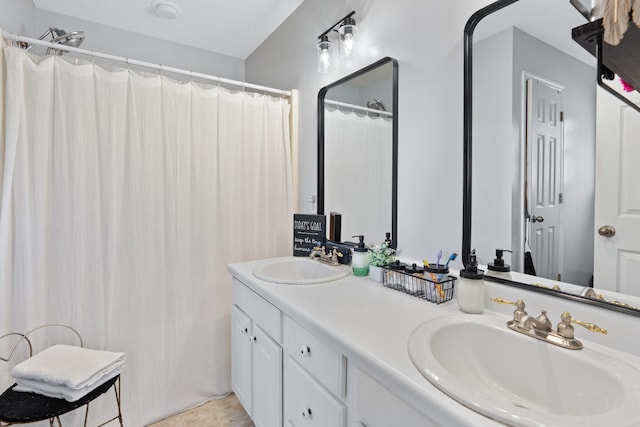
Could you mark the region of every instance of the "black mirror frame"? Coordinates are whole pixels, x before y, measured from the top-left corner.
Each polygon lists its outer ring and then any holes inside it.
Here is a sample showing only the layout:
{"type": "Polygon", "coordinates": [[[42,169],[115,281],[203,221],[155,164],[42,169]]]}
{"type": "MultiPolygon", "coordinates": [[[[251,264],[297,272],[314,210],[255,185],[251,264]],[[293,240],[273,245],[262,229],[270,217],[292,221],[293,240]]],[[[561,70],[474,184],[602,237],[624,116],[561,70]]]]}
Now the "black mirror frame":
{"type": "MultiPolygon", "coordinates": [[[[463,213],[462,236],[462,259],[465,266],[469,263],[469,258],[471,251],[472,199],[472,103],[473,83],[472,79],[473,49],[473,34],[478,23],[487,16],[520,0],[498,0],[475,12],[468,20],[464,29],[463,52],[464,57],[463,84],[463,173],[463,213]]],[[[630,308],[565,292],[534,286],[524,283],[489,276],[485,276],[486,280],[511,286],[526,290],[555,296],[570,300],[604,308],[640,317],[640,310],[630,308]]]]}
{"type": "Polygon", "coordinates": [[[317,100],[317,144],[318,148],[317,157],[317,213],[321,215],[324,214],[324,151],[325,133],[324,129],[325,117],[324,111],[325,107],[325,97],[328,90],[352,79],[360,76],[381,66],[391,63],[393,68],[392,83],[392,108],[393,113],[392,138],[392,211],[391,238],[391,247],[397,248],[397,204],[398,193],[397,189],[398,185],[398,79],[398,61],[390,57],[385,57],[320,89],[317,100]]]}

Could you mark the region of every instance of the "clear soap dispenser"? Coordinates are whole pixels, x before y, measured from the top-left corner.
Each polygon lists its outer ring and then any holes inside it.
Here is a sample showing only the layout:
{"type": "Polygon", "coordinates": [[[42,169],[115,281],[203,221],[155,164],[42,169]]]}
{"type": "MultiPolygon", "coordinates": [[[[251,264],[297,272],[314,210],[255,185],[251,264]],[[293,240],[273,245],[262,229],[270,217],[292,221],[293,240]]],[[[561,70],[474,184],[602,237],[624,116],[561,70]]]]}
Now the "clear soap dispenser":
{"type": "Polygon", "coordinates": [[[460,277],[456,286],[458,290],[457,293],[457,302],[460,310],[467,313],[480,314],[484,312],[485,298],[484,270],[478,269],[477,258],[474,249],[470,255],[469,263],[464,269],[460,271],[460,277]]]}
{"type": "Polygon", "coordinates": [[[364,235],[359,235],[351,237],[358,237],[359,241],[358,245],[353,249],[352,264],[352,268],[354,276],[367,276],[369,273],[369,261],[368,250],[364,242],[364,235]]]}

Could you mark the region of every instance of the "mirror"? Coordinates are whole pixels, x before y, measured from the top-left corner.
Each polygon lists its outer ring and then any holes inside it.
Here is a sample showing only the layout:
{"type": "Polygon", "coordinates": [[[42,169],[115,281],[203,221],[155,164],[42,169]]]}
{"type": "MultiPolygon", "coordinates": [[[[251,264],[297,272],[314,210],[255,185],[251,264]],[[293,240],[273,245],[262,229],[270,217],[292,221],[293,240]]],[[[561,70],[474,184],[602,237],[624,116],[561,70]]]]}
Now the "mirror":
{"type": "Polygon", "coordinates": [[[351,236],[365,235],[365,242],[377,244],[384,240],[386,233],[391,232],[392,247],[397,247],[397,178],[398,134],[398,65],[396,60],[387,57],[322,88],[318,95],[318,214],[328,215],[332,212],[341,213],[341,241],[358,241],[351,236]]]}
{"type": "MultiPolygon", "coordinates": [[[[640,315],[640,311],[623,304],[612,304],[581,297],[585,289],[594,286],[596,295],[602,292],[597,283],[593,283],[595,223],[594,214],[596,143],[596,109],[600,95],[596,90],[596,60],[572,39],[571,30],[588,22],[571,3],[552,0],[503,0],[494,3],[471,17],[465,30],[465,71],[472,79],[465,87],[465,144],[465,185],[472,197],[465,197],[463,231],[463,253],[474,247],[482,264],[492,263],[497,249],[512,250],[505,260],[515,271],[533,275],[529,283],[541,282],[543,278],[577,284],[558,291],[540,287],[545,292],[581,300],[640,315]],[[466,37],[470,28],[472,37],[466,37]]],[[[637,298],[630,297],[631,304],[637,307],[637,298]]]]}

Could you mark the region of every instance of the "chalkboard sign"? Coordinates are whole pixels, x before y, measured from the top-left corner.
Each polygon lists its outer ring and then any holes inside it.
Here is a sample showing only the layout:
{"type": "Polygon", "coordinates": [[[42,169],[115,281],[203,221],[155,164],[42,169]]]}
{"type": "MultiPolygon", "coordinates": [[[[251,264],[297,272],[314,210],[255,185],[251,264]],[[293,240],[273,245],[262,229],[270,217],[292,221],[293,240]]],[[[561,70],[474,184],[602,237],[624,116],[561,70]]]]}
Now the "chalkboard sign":
{"type": "Polygon", "coordinates": [[[322,215],[302,214],[294,214],[293,223],[293,256],[309,256],[314,247],[320,247],[325,245],[326,216],[322,215]]]}

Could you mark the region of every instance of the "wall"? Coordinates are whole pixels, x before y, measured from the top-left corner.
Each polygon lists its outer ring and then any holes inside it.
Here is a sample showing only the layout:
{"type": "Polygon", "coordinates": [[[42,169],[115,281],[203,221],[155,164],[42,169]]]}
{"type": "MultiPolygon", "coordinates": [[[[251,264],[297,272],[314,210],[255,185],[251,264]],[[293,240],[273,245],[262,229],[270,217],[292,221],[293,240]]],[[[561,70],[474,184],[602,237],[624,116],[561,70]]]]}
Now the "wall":
{"type": "Polygon", "coordinates": [[[476,249],[479,261],[484,264],[491,262],[495,254],[495,249],[508,249],[512,248],[511,229],[512,218],[511,199],[512,183],[515,179],[516,159],[510,147],[510,143],[518,139],[517,131],[511,125],[513,113],[513,28],[509,28],[474,44],[473,81],[473,158],[472,247],[476,249]]]}
{"type": "MultiPolygon", "coordinates": [[[[398,0],[393,2],[382,0],[306,0],[246,61],[246,78],[261,84],[298,89],[300,97],[300,138],[299,211],[314,212],[316,207],[307,201],[307,195],[316,194],[316,98],[321,87],[385,56],[390,56],[399,60],[399,179],[398,240],[402,258],[416,260],[433,259],[440,248],[447,256],[450,251],[460,252],[462,211],[462,38],[464,25],[469,15],[490,1],[458,0],[453,8],[450,3],[432,0],[398,0]],[[327,75],[317,73],[315,43],[319,34],[351,10],[356,10],[355,20],[359,26],[360,56],[350,69],[343,68],[327,75]]],[[[368,244],[381,242],[385,236],[366,236],[368,244]]]]}
{"type": "Polygon", "coordinates": [[[85,30],[85,40],[80,48],[164,65],[242,81],[244,80],[244,61],[236,58],[157,39],[70,17],[36,9],[31,0],[3,0],[0,4],[0,29],[36,39],[51,25],[70,31],[85,30]]]}

